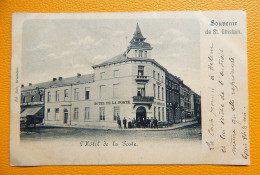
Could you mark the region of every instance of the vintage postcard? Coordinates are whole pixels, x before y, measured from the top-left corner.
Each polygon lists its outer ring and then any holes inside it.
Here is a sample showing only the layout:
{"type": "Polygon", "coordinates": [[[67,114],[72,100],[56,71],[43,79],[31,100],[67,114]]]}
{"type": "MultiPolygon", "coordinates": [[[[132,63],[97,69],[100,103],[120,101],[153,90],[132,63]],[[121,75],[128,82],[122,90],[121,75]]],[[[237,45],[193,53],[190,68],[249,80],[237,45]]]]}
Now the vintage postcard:
{"type": "Polygon", "coordinates": [[[12,21],[12,51],[11,92],[10,165],[15,166],[69,165],[165,164],[213,164],[250,165],[248,114],[247,53],[246,11],[192,11],[190,12],[148,12],[116,13],[66,13],[49,14],[39,13],[14,13],[12,21]]]}

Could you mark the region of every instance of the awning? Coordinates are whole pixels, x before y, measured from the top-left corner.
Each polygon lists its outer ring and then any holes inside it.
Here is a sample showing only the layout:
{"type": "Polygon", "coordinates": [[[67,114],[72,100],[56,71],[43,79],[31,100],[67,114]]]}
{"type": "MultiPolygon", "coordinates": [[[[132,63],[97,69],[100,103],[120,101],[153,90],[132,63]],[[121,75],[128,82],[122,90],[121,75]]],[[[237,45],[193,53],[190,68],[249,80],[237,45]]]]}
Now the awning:
{"type": "Polygon", "coordinates": [[[28,108],[23,111],[20,116],[21,117],[25,117],[29,115],[34,115],[40,111],[43,107],[37,107],[33,108],[28,108]]]}

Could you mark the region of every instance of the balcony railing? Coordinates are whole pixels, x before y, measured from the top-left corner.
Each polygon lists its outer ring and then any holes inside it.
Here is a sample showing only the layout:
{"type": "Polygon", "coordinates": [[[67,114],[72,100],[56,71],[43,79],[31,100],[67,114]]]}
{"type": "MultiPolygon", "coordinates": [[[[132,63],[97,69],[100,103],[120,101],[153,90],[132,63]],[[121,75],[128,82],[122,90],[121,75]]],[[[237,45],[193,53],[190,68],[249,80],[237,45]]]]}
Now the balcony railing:
{"type": "Polygon", "coordinates": [[[150,96],[134,96],[133,98],[133,102],[136,103],[138,102],[143,103],[153,103],[154,101],[154,97],[150,96]]]}
{"type": "Polygon", "coordinates": [[[137,79],[135,80],[141,82],[139,81],[144,82],[145,82],[149,81],[149,77],[147,76],[141,75],[137,75],[135,79],[137,79]]]}

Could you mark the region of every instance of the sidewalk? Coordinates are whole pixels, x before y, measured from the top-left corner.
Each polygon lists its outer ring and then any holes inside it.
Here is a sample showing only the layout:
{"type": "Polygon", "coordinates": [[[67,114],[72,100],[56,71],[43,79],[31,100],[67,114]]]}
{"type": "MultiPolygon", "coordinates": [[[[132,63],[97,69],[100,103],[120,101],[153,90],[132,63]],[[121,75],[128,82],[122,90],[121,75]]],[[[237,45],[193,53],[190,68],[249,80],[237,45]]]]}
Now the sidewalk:
{"type": "Polygon", "coordinates": [[[133,128],[127,129],[129,128],[125,129],[113,128],[101,127],[103,126],[92,128],[94,127],[88,126],[74,126],[70,125],[66,126],[50,125],[45,125],[42,127],[52,127],[69,128],[76,128],[87,129],[104,130],[116,130],[133,131],[161,131],[172,130],[188,126],[193,125],[199,123],[196,121],[189,121],[189,122],[174,124],[172,126],[161,128],[155,129],[157,128],[133,128]]]}

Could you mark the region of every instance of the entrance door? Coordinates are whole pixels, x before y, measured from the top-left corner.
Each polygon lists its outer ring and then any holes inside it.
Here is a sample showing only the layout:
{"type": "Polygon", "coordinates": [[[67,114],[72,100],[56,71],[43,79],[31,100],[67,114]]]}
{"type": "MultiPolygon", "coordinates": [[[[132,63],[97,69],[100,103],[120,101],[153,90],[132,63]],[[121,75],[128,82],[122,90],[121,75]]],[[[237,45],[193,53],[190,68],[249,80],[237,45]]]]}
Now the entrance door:
{"type": "Polygon", "coordinates": [[[146,121],[146,109],[143,107],[138,107],[136,111],[136,117],[137,127],[145,127],[146,121]]]}
{"type": "Polygon", "coordinates": [[[67,124],[68,118],[68,110],[66,108],[64,111],[64,124],[67,124]]]}

